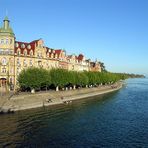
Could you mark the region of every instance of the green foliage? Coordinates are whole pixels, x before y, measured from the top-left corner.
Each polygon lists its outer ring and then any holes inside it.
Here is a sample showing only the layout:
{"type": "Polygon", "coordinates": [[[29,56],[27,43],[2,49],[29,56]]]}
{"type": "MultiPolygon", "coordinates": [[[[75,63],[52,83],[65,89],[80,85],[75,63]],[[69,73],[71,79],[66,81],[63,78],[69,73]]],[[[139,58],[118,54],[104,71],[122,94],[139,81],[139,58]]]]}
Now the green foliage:
{"type": "Polygon", "coordinates": [[[83,86],[87,85],[88,83],[88,79],[87,75],[83,72],[77,72],[76,77],[76,85],[83,86]]]}
{"type": "Polygon", "coordinates": [[[49,73],[50,72],[44,69],[34,68],[29,68],[27,69],[25,71],[25,69],[22,71],[18,77],[18,80],[19,84],[22,89],[28,89],[26,88],[33,89],[38,89],[42,87],[44,87],[50,84],[51,82],[51,78],[49,73]]]}
{"type": "Polygon", "coordinates": [[[53,69],[50,71],[50,75],[52,79],[51,80],[52,84],[56,87],[57,86],[62,87],[68,84],[69,82],[69,74],[67,70],[63,69],[53,69]]]}
{"type": "Polygon", "coordinates": [[[21,89],[23,90],[30,89],[40,89],[44,87],[47,87],[45,88],[52,86],[62,88],[68,86],[73,86],[75,85],[83,87],[83,86],[90,85],[110,84],[117,82],[117,81],[126,79],[132,77],[138,77],[138,75],[128,74],[123,73],[119,73],[101,72],[82,72],[70,71],[62,69],[53,69],[49,71],[41,68],[29,68],[27,69],[22,71],[18,77],[18,81],[21,89]]]}
{"type": "Polygon", "coordinates": [[[76,85],[78,82],[77,78],[78,72],[74,71],[69,71],[68,73],[69,77],[68,75],[69,80],[69,84],[74,85],[76,85]]]}

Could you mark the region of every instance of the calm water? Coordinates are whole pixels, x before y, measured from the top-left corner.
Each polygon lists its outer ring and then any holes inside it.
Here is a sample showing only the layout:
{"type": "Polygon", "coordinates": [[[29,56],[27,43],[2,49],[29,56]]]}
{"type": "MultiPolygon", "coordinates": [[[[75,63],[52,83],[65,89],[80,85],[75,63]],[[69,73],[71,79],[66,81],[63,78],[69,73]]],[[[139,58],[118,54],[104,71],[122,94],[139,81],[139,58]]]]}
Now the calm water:
{"type": "Polygon", "coordinates": [[[87,148],[94,147],[121,147],[119,148],[125,147],[125,148],[129,147],[148,148],[148,79],[130,79],[126,81],[126,86],[120,90],[111,94],[91,99],[83,100],[76,101],[69,105],[62,105],[55,107],[50,107],[18,112],[16,114],[8,115],[4,115],[0,116],[0,147],[40,147],[38,148],[50,147],[61,148],[59,147],[77,148],[82,147],[87,148]]]}

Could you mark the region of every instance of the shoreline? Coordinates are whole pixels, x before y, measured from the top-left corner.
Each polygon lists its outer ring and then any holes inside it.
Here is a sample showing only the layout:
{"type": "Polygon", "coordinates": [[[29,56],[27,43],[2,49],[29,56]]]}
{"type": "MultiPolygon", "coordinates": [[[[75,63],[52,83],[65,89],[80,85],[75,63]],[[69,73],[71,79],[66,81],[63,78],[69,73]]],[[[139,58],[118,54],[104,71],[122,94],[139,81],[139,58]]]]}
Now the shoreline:
{"type": "Polygon", "coordinates": [[[118,90],[122,88],[123,84],[123,82],[118,82],[112,85],[102,86],[90,88],[84,88],[73,90],[61,91],[55,92],[57,91],[38,92],[34,94],[24,94],[16,95],[12,96],[9,100],[8,98],[2,101],[0,101],[0,110],[9,111],[13,111],[13,112],[30,109],[47,106],[63,104],[67,104],[71,102],[76,100],[83,99],[95,96],[97,96],[113,92],[118,90]]]}

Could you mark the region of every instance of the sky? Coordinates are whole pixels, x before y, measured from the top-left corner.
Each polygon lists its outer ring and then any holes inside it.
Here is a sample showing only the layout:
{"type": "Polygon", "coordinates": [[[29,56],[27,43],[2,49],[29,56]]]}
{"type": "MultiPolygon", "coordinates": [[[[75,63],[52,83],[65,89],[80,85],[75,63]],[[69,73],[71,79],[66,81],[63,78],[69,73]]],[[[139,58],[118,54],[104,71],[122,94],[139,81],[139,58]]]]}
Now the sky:
{"type": "Polygon", "coordinates": [[[143,74],[148,74],[148,0],[20,0],[0,0],[0,26],[4,18],[7,14],[16,37],[16,40],[20,41],[29,42],[36,39],[42,38],[46,46],[57,49],[65,49],[68,54],[74,54],[78,55],[80,53],[84,54],[86,58],[99,61],[104,62],[107,70],[113,72],[121,72],[143,74]]]}

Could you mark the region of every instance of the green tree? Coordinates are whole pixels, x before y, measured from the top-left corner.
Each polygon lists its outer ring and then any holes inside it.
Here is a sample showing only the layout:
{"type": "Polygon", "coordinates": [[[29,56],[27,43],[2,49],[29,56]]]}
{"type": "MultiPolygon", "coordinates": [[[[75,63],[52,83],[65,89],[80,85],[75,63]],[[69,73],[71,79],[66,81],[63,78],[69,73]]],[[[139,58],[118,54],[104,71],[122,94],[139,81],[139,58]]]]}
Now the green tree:
{"type": "Polygon", "coordinates": [[[50,85],[51,81],[51,79],[48,71],[44,69],[36,68],[30,68],[26,69],[25,71],[25,69],[19,74],[18,79],[19,84],[21,89],[27,89],[29,88],[30,90],[35,89],[33,90],[40,89],[42,88],[40,87],[44,87],[50,85]]]}

